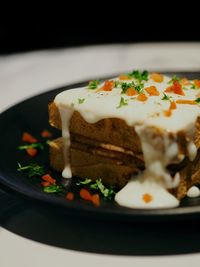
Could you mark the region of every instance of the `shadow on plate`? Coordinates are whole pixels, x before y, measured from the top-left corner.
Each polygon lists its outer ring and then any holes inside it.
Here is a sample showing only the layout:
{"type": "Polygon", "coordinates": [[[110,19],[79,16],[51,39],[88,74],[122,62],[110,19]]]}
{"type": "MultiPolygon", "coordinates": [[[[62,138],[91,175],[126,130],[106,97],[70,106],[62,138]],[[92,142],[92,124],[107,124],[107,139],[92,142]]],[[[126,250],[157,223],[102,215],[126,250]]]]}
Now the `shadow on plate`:
{"type": "Polygon", "coordinates": [[[198,229],[199,222],[186,222],[142,222],[130,223],[111,221],[100,221],[63,215],[55,212],[46,206],[39,206],[16,195],[8,192],[0,191],[0,224],[5,228],[21,236],[46,244],[73,250],[88,252],[119,255],[167,255],[189,253],[200,252],[200,233],[198,229]]]}

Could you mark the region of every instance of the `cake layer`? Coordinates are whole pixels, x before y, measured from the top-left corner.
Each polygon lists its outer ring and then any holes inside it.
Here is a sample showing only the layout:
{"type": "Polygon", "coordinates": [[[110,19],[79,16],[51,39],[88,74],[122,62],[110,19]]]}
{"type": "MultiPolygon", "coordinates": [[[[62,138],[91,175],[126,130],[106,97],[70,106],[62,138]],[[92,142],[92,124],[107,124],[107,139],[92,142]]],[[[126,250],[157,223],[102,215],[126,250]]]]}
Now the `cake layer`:
{"type": "MultiPolygon", "coordinates": [[[[126,185],[129,180],[131,176],[136,174],[144,169],[144,162],[133,156],[129,156],[129,161],[127,160],[127,156],[124,152],[119,155],[119,152],[106,150],[102,150],[96,147],[91,148],[89,149],[87,145],[83,147],[81,143],[72,143],[70,150],[70,159],[72,171],[73,175],[79,177],[83,179],[87,177],[95,181],[97,179],[101,178],[105,184],[112,185],[116,185],[119,189],[126,185]]],[[[173,175],[179,170],[180,176],[180,182],[177,188],[168,190],[178,199],[182,199],[186,194],[188,189],[193,185],[200,183],[200,153],[199,151],[196,158],[192,163],[187,158],[179,164],[174,165],[170,165],[168,168],[173,175]]],[[[61,173],[64,167],[63,149],[63,145],[62,138],[59,138],[50,142],[50,163],[51,167],[61,173]]]]}

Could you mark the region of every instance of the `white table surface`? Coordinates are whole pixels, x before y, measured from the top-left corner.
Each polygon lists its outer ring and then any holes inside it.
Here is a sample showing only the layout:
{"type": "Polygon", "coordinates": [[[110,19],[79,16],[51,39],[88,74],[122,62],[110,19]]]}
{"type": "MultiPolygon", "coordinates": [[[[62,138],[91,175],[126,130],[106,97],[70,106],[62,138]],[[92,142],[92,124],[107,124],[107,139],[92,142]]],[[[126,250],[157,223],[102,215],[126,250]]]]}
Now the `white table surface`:
{"type": "MultiPolygon", "coordinates": [[[[195,71],[200,71],[200,43],[153,43],[149,44],[139,44],[96,46],[55,50],[49,50],[5,56],[0,56],[0,110],[2,111],[21,100],[43,91],[48,91],[49,89],[94,77],[98,78],[110,74],[139,68],[142,69],[176,70],[195,71]]],[[[194,267],[200,265],[200,253],[175,256],[154,256],[150,257],[140,256],[116,256],[87,253],[58,248],[39,243],[23,238],[0,227],[0,267],[6,267],[17,266],[24,267],[46,266],[50,267],[75,266],[97,267],[102,266],[147,266],[149,267],[154,266],[182,266],[180,267],[190,266],[194,267]]]]}

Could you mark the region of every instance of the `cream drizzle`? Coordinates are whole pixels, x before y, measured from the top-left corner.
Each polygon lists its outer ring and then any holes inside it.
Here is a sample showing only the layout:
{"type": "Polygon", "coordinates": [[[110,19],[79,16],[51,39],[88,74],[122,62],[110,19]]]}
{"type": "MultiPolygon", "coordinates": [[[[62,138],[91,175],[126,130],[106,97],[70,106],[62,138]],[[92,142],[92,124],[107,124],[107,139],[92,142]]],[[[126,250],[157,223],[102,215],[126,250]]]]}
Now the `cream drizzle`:
{"type": "Polygon", "coordinates": [[[62,134],[64,147],[63,151],[64,155],[65,166],[63,172],[62,171],[62,176],[65,178],[71,178],[72,176],[72,174],[70,164],[70,157],[69,153],[70,141],[70,134],[69,130],[70,120],[74,110],[72,106],[68,107],[66,107],[61,105],[57,107],[59,107],[60,117],[61,115],[62,129],[62,134]]]}
{"type": "MultiPolygon", "coordinates": [[[[154,208],[165,207],[173,207],[177,206],[179,202],[166,189],[177,187],[180,178],[178,173],[173,179],[165,167],[176,158],[178,158],[178,146],[175,139],[170,139],[168,133],[172,133],[175,135],[178,131],[183,130],[189,134],[187,147],[190,160],[194,160],[196,156],[197,150],[189,135],[193,131],[197,117],[200,116],[200,109],[198,105],[178,105],[170,118],[164,116],[162,111],[169,108],[169,101],[162,100],[164,90],[169,86],[168,81],[171,79],[165,75],[163,83],[156,83],[151,80],[145,83],[145,87],[155,85],[160,93],[160,96],[150,96],[146,102],[137,101],[134,97],[129,97],[121,93],[121,89],[115,87],[111,92],[90,90],[85,87],[65,91],[57,95],[54,102],[59,107],[62,123],[62,133],[64,140],[64,146],[65,168],[63,171],[63,177],[70,178],[72,175],[70,167],[69,154],[70,139],[69,128],[70,118],[76,109],[88,123],[94,123],[102,119],[109,118],[121,118],[130,126],[134,126],[137,133],[140,139],[144,156],[146,170],[136,178],[132,179],[125,187],[116,194],[116,200],[120,205],[137,208],[143,208],[144,203],[138,200],[134,203],[136,188],[141,192],[143,185],[145,190],[149,191],[148,186],[152,184],[153,199],[152,204],[148,203],[148,207],[154,208]],[[162,130],[162,138],[156,138],[153,134],[151,135],[152,128],[156,128],[162,130]],[[133,199],[129,201],[124,201],[127,190],[133,190],[133,199]],[[118,108],[121,97],[128,101],[128,105],[118,108]],[[78,104],[78,99],[85,99],[82,104],[78,104]],[[161,199],[163,200],[160,202],[156,200],[161,199]]],[[[180,99],[195,100],[198,90],[185,90],[185,96],[167,93],[172,96],[174,101],[180,99]]]]}
{"type": "Polygon", "coordinates": [[[200,196],[200,189],[198,187],[194,186],[193,186],[190,188],[189,189],[187,193],[187,196],[191,198],[195,198],[200,196]]]}

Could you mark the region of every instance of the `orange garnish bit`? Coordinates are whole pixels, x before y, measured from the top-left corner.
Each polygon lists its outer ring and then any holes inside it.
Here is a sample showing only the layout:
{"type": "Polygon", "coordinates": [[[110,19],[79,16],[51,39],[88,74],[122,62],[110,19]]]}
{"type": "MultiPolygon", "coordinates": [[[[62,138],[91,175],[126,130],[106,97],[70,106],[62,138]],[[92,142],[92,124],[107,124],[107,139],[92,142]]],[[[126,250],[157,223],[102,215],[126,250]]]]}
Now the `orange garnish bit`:
{"type": "Polygon", "coordinates": [[[38,152],[37,149],[33,148],[30,148],[26,149],[27,154],[32,157],[36,156],[38,152]]]}
{"type": "Polygon", "coordinates": [[[200,80],[194,80],[194,85],[198,88],[200,88],[200,80]]]}
{"type": "Polygon", "coordinates": [[[46,174],[42,176],[42,179],[45,181],[49,182],[51,184],[55,185],[56,184],[56,180],[52,178],[50,174],[46,174]]]}
{"type": "Polygon", "coordinates": [[[139,93],[133,88],[131,87],[126,90],[126,94],[129,96],[133,96],[139,93]]]}
{"type": "Polygon", "coordinates": [[[129,77],[127,75],[123,74],[122,74],[119,76],[119,80],[129,80],[129,77]]]}
{"type": "Polygon", "coordinates": [[[176,109],[176,102],[174,101],[173,100],[170,104],[170,109],[172,110],[176,109]]]}
{"type": "Polygon", "coordinates": [[[192,83],[186,78],[182,78],[180,81],[181,84],[184,85],[190,85],[192,83]]]}
{"type": "Polygon", "coordinates": [[[85,200],[90,201],[92,200],[92,196],[88,190],[84,188],[83,187],[80,191],[80,197],[85,200]]]}
{"type": "Polygon", "coordinates": [[[151,79],[155,82],[159,83],[163,82],[164,78],[165,77],[161,74],[157,73],[152,73],[150,76],[151,79]]]}
{"type": "Polygon", "coordinates": [[[182,89],[182,87],[180,83],[176,81],[175,81],[172,86],[174,88],[172,88],[174,93],[177,94],[181,95],[185,95],[182,89]]]}
{"type": "Polygon", "coordinates": [[[52,133],[51,132],[47,130],[43,130],[41,133],[41,136],[45,138],[51,138],[52,137],[52,133]]]}
{"type": "Polygon", "coordinates": [[[102,88],[104,91],[112,91],[112,90],[114,87],[114,81],[110,80],[112,81],[108,80],[106,80],[102,88]]]}
{"type": "Polygon", "coordinates": [[[24,132],[22,136],[22,141],[30,143],[34,143],[38,142],[38,140],[32,136],[32,135],[27,132],[24,132]]]}
{"type": "Polygon", "coordinates": [[[151,202],[153,200],[153,196],[147,193],[142,196],[144,197],[142,197],[144,202],[147,203],[151,202]]]}
{"type": "Polygon", "coordinates": [[[166,110],[163,111],[163,112],[166,117],[170,117],[172,114],[172,110],[170,109],[166,110]]]}
{"type": "Polygon", "coordinates": [[[66,195],[66,199],[70,201],[74,200],[74,193],[72,192],[68,192],[66,195]]]}
{"type": "Polygon", "coordinates": [[[196,105],[197,103],[197,102],[193,100],[180,99],[175,101],[177,102],[175,103],[180,104],[185,104],[196,105]]]}
{"type": "Polygon", "coordinates": [[[91,200],[94,206],[100,206],[100,199],[99,194],[96,194],[92,195],[92,196],[91,200]]]}
{"type": "Polygon", "coordinates": [[[138,95],[137,100],[141,101],[145,101],[149,98],[143,93],[142,93],[138,95]]]}
{"type": "Polygon", "coordinates": [[[50,186],[51,185],[50,182],[46,181],[42,181],[41,184],[43,187],[50,186]]]}
{"type": "Polygon", "coordinates": [[[155,86],[152,86],[145,88],[146,92],[151,96],[158,96],[160,94],[156,87],[155,86]]]}
{"type": "Polygon", "coordinates": [[[177,81],[175,81],[172,86],[166,88],[165,91],[166,92],[173,93],[181,95],[185,95],[184,91],[182,89],[182,85],[177,81]]]}
{"type": "Polygon", "coordinates": [[[170,86],[166,88],[165,91],[165,92],[172,93],[173,91],[172,86],[170,86]]]}

